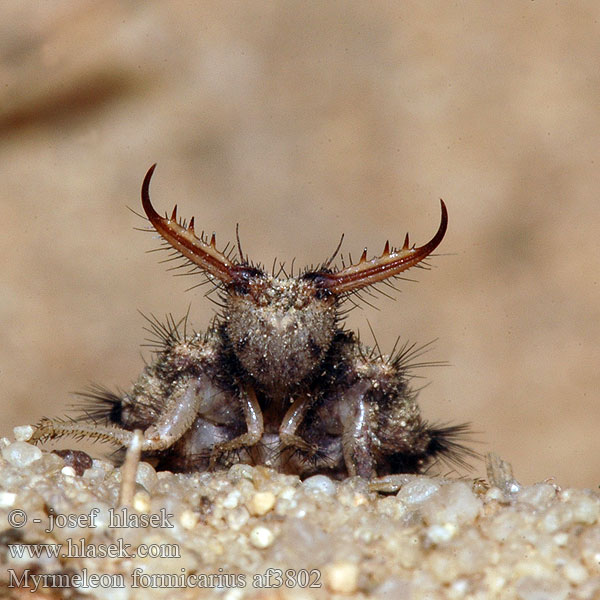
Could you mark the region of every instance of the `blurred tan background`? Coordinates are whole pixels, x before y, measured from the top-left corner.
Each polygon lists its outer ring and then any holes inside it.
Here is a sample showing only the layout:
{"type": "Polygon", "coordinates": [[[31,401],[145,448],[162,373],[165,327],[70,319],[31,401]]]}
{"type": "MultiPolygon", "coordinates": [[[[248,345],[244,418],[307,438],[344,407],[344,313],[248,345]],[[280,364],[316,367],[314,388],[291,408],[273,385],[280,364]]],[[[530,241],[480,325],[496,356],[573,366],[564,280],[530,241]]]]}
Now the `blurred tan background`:
{"type": "Polygon", "coordinates": [[[270,266],[274,257],[299,264],[317,263],[329,256],[345,231],[344,252],[379,254],[387,238],[399,246],[407,230],[418,245],[431,238],[439,223],[439,197],[448,202],[450,229],[431,270],[411,272],[420,283],[401,282],[397,301],[380,298],[375,309],[354,310],[347,323],[369,341],[368,318],[383,348],[390,350],[397,335],[422,343],[438,338],[429,360],[449,360],[451,367],[428,369],[420,403],[429,419],[440,421],[472,421],[483,451],[494,450],[513,464],[517,478],[527,483],[554,476],[560,484],[596,487],[600,484],[600,289],[600,175],[600,5],[596,3],[500,2],[230,2],[60,1],[33,3],[9,0],[0,5],[0,201],[2,210],[0,317],[1,435],[10,435],[12,426],[64,414],[74,392],[93,382],[126,388],[142,369],[143,318],[136,312],[183,315],[190,303],[194,327],[205,328],[213,309],[201,290],[185,293],[195,279],[172,277],[158,261],[153,236],[132,230],[145,224],[125,207],[139,210],[139,188],[148,166],[157,161],[151,196],[161,213],[178,203],[181,216],[196,216],[197,229],[216,230],[219,248],[233,240],[238,221],[245,253],[270,266]]]}

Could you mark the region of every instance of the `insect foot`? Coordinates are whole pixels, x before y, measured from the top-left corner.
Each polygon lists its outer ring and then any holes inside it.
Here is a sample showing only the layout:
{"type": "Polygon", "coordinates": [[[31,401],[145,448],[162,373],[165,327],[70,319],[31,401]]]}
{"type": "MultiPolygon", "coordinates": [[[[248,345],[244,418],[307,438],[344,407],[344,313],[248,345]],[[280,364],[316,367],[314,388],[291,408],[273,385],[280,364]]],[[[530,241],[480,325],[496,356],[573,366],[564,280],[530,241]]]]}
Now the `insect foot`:
{"type": "Polygon", "coordinates": [[[468,425],[438,426],[424,422],[410,384],[411,371],[426,347],[406,346],[388,356],[361,344],[353,333],[343,328],[342,319],[347,306],[361,301],[360,291],[390,282],[411,267],[421,267],[443,239],[448,223],[447,207],[441,202],[441,223],[431,240],[418,248],[410,244],[408,234],[398,249],[386,242],[382,255],[368,260],[366,249],[357,263],[339,268],[332,266],[338,252],[316,269],[308,269],[298,274],[286,273],[283,267],[271,273],[244,258],[238,236],[237,253],[217,250],[215,235],[196,234],[193,217],[188,223],[177,218],[177,206],[169,217],[160,215],[152,206],[148,189],[156,164],[147,172],[142,187],[142,205],[150,224],[174,258],[180,258],[210,286],[220,310],[204,334],[189,330],[187,315],[178,322],[170,315],[164,322],[146,316],[155,356],[128,393],[117,394],[98,386],[80,395],[85,399],[82,414],[72,419],[42,419],[32,441],[43,441],[67,435],[97,439],[125,447],[131,444],[135,430],[142,430],[141,452],[145,460],[153,460],[158,468],[182,472],[222,468],[237,462],[266,465],[302,477],[321,472],[337,478],[358,475],[366,478],[393,473],[421,472],[438,458],[464,467],[477,454],[460,442],[468,435],[468,425]]]}

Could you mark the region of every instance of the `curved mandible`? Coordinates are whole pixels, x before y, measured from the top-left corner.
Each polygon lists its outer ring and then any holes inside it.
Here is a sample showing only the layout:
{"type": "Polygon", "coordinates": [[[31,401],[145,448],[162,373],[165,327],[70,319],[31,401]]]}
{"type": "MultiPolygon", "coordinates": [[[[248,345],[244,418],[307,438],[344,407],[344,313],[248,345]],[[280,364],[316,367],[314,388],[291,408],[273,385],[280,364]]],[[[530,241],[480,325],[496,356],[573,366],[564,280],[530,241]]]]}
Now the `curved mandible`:
{"type": "Polygon", "coordinates": [[[322,286],[337,295],[354,291],[377,283],[397,275],[421,262],[436,249],[441,242],[447,230],[448,218],[447,208],[441,199],[441,221],[437,232],[429,242],[419,248],[410,247],[408,233],[401,249],[397,250],[390,250],[389,242],[386,242],[383,254],[368,261],[365,249],[358,263],[344,268],[337,272],[331,273],[324,272],[319,273],[322,286]]]}
{"type": "Polygon", "coordinates": [[[187,227],[182,226],[177,220],[177,206],[175,205],[170,218],[164,217],[157,213],[150,201],[149,191],[150,181],[157,164],[153,164],[149,169],[144,179],[141,192],[142,206],[151,224],[164,240],[183,256],[208,274],[217,278],[224,283],[231,282],[238,267],[233,263],[222,253],[216,249],[214,232],[209,243],[203,237],[196,236],[194,229],[194,218],[191,219],[187,227]]]}

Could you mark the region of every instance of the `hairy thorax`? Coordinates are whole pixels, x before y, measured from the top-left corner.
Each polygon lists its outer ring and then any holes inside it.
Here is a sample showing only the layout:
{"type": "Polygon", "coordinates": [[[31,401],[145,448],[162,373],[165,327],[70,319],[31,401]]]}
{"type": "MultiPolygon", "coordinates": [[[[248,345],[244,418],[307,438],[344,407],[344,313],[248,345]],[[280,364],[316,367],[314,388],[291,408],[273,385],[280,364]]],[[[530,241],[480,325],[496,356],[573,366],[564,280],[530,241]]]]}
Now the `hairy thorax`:
{"type": "Polygon", "coordinates": [[[226,332],[234,353],[247,374],[273,398],[282,397],[296,386],[312,376],[321,363],[330,346],[335,330],[336,314],[334,296],[320,294],[312,281],[304,279],[281,279],[265,276],[253,279],[249,286],[239,293],[233,295],[224,315],[226,332]]]}

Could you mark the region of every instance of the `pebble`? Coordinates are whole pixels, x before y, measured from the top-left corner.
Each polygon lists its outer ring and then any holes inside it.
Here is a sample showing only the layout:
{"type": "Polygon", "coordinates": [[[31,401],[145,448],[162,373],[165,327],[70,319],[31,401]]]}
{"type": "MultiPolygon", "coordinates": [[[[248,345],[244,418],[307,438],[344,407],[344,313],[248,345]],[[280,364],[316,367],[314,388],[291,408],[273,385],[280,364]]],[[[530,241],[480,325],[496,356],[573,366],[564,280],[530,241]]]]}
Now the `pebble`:
{"type": "Polygon", "coordinates": [[[251,514],[255,516],[260,516],[264,515],[274,507],[276,499],[275,495],[271,492],[258,492],[253,496],[248,505],[248,508],[251,514]]]}
{"type": "Polygon", "coordinates": [[[148,463],[144,462],[140,462],[137,468],[136,477],[136,482],[145,488],[149,493],[153,492],[159,480],[156,472],[154,468],[148,463]]]}
{"type": "Polygon", "coordinates": [[[503,502],[505,498],[504,499],[504,494],[499,488],[495,487],[491,487],[485,494],[486,500],[493,501],[503,502]]]}
{"type": "Polygon", "coordinates": [[[567,580],[574,584],[578,585],[584,583],[588,579],[589,575],[587,571],[584,566],[580,563],[572,560],[566,562],[563,566],[563,572],[567,580]]]}
{"type": "Polygon", "coordinates": [[[267,527],[259,525],[252,529],[249,536],[250,542],[254,547],[262,549],[269,547],[273,542],[275,538],[274,533],[267,527]]]}
{"type": "Polygon", "coordinates": [[[229,470],[228,475],[230,480],[234,481],[237,479],[253,480],[253,468],[249,465],[242,463],[238,464],[234,464],[229,470]]]}
{"type": "Polygon", "coordinates": [[[358,583],[359,570],[355,563],[341,561],[326,566],[324,572],[324,580],[331,593],[348,594],[354,593],[357,589],[358,583]]]}
{"type": "Polygon", "coordinates": [[[16,467],[24,467],[38,460],[42,457],[42,451],[37,447],[22,441],[17,441],[2,449],[2,455],[5,460],[16,467]]]}
{"type": "Polygon", "coordinates": [[[13,428],[13,433],[16,441],[22,441],[26,442],[30,439],[34,432],[34,427],[30,425],[24,425],[22,426],[17,426],[13,428]]]}
{"type": "Polygon", "coordinates": [[[569,585],[564,581],[554,577],[544,578],[538,578],[529,576],[525,576],[518,581],[516,585],[517,597],[523,600],[567,600],[569,593],[569,585]]]}
{"type": "Polygon", "coordinates": [[[241,498],[241,492],[238,490],[233,490],[225,497],[222,503],[222,506],[227,509],[233,509],[237,507],[241,498]]]}
{"type": "Polygon", "coordinates": [[[230,510],[226,513],[225,518],[228,525],[233,531],[239,531],[248,521],[250,516],[248,511],[245,507],[241,506],[230,510]]]}
{"type": "Polygon", "coordinates": [[[556,498],[556,489],[551,485],[544,483],[539,483],[531,486],[522,488],[517,494],[517,501],[530,504],[535,507],[544,508],[549,505],[556,498]]]}
{"type": "Polygon", "coordinates": [[[574,505],[573,521],[577,523],[594,524],[600,519],[600,500],[596,497],[592,497],[585,492],[574,490],[569,499],[574,505]]]}
{"type": "Polygon", "coordinates": [[[403,503],[411,506],[421,504],[438,492],[440,488],[439,484],[428,478],[419,478],[407,483],[401,488],[396,497],[403,503]]]}
{"type": "Polygon", "coordinates": [[[61,473],[65,476],[71,477],[75,477],[76,473],[75,469],[71,466],[66,466],[62,468],[61,473]]]}
{"type": "Polygon", "coordinates": [[[330,496],[334,495],[336,491],[336,485],[330,478],[324,475],[315,475],[308,478],[303,482],[303,486],[306,491],[320,493],[330,496]]]}
{"type": "Polygon", "coordinates": [[[196,526],[199,521],[199,518],[197,514],[190,510],[186,509],[181,514],[179,518],[180,523],[183,528],[187,530],[192,530],[196,526]]]}
{"type": "Polygon", "coordinates": [[[579,537],[579,546],[583,563],[592,574],[596,576],[600,576],[600,528],[596,527],[593,527],[582,533],[579,537]]]}
{"type": "Polygon", "coordinates": [[[470,485],[464,482],[453,482],[440,488],[439,492],[433,496],[430,500],[422,505],[421,509],[424,519],[430,524],[444,524],[449,523],[462,525],[473,522],[478,515],[482,506],[482,501],[474,495],[470,485]]]}
{"type": "Polygon", "coordinates": [[[447,523],[443,525],[433,525],[429,527],[426,531],[426,535],[428,540],[434,544],[440,544],[449,541],[456,533],[459,529],[453,524],[447,523]]]}
{"type": "Polygon", "coordinates": [[[149,513],[151,508],[150,497],[147,492],[143,491],[139,491],[135,493],[132,504],[134,509],[141,513],[149,513]]]}
{"type": "Polygon", "coordinates": [[[0,508],[7,508],[13,506],[17,497],[16,493],[4,491],[0,491],[0,508]]]}

